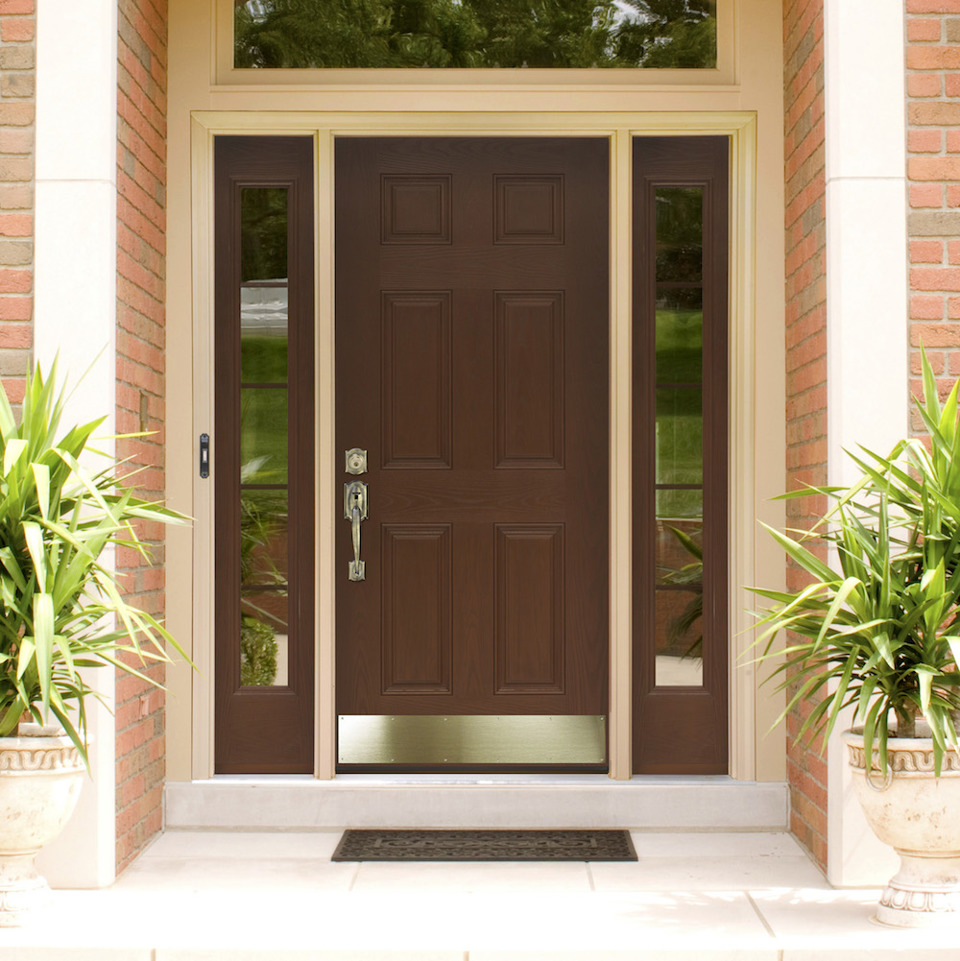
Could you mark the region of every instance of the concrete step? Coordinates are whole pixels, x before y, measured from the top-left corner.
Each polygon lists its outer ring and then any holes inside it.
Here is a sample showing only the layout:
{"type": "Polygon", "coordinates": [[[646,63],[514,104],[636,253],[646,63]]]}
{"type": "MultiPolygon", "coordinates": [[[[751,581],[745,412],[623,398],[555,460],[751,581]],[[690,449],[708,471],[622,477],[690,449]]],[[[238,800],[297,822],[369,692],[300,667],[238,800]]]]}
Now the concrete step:
{"type": "Polygon", "coordinates": [[[321,829],[345,825],[356,827],[518,828],[531,827],[773,831],[784,830],[788,822],[788,796],[786,784],[735,781],[727,777],[634,778],[620,783],[599,775],[500,775],[496,776],[416,775],[345,775],[326,782],[307,777],[248,778],[223,776],[196,782],[168,782],[166,786],[166,827],[172,829],[287,830],[321,829]]]}

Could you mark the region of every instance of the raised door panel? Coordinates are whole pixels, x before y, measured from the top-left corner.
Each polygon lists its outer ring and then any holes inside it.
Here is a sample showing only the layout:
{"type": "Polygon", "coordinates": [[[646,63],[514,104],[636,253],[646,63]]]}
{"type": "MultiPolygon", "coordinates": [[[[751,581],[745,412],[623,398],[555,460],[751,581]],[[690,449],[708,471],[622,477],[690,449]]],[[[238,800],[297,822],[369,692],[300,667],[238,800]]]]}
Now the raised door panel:
{"type": "Polygon", "coordinates": [[[564,631],[564,528],[560,525],[513,526],[498,524],[496,532],[496,675],[498,694],[563,694],[565,689],[564,631]]]}
{"type": "Polygon", "coordinates": [[[517,176],[495,175],[495,244],[562,244],[564,240],[564,175],[517,176]]]}
{"type": "Polygon", "coordinates": [[[381,535],[382,694],[430,693],[451,694],[452,636],[451,530],[449,525],[384,525],[381,535]]]}
{"type": "Polygon", "coordinates": [[[564,300],[562,291],[497,291],[496,296],[496,410],[497,468],[563,468],[565,423],[564,360],[564,300]]]}
{"type": "Polygon", "coordinates": [[[381,383],[382,411],[381,418],[383,467],[391,469],[443,469],[451,467],[451,378],[450,293],[446,291],[388,291],[381,295],[381,383]]]}

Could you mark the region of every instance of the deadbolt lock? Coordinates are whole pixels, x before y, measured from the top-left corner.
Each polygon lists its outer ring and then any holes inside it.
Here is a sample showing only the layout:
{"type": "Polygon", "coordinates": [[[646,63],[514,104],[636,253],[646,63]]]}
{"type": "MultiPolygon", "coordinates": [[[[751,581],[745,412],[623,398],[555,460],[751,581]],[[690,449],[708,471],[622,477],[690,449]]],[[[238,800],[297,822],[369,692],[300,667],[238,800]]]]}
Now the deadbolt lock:
{"type": "Polygon", "coordinates": [[[348,474],[357,475],[367,472],[367,451],[360,448],[353,448],[345,451],[345,469],[348,474]]]}

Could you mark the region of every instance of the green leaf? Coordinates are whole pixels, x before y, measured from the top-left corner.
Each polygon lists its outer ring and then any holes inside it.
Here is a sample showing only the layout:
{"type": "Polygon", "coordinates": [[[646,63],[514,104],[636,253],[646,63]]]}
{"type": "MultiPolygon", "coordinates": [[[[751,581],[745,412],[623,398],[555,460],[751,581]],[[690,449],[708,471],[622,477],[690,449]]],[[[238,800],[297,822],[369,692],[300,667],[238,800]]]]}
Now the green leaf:
{"type": "Polygon", "coordinates": [[[51,695],[54,636],[54,615],[51,595],[44,593],[38,593],[33,598],[34,642],[36,649],[37,671],[44,712],[48,711],[51,695]]]}
{"type": "Polygon", "coordinates": [[[953,658],[953,665],[955,669],[960,669],[960,636],[956,635],[948,635],[943,638],[947,642],[953,658]]]}
{"type": "Polygon", "coordinates": [[[28,551],[34,566],[34,571],[40,590],[45,592],[46,586],[47,567],[41,527],[36,522],[23,522],[22,527],[28,551]]]}
{"type": "Polygon", "coordinates": [[[17,667],[16,680],[20,681],[31,671],[36,672],[35,656],[36,648],[32,635],[23,635],[20,640],[17,662],[17,667]]]}
{"type": "Polygon", "coordinates": [[[50,470],[45,464],[34,463],[31,465],[33,473],[39,508],[41,516],[44,520],[48,520],[50,509],[50,470]]]}
{"type": "Polygon", "coordinates": [[[930,705],[933,677],[936,672],[934,672],[922,666],[916,666],[915,671],[917,677],[919,688],[920,708],[926,716],[931,706],[930,705]]]}
{"type": "Polygon", "coordinates": [[[3,463],[3,474],[8,476],[27,450],[28,446],[27,441],[19,438],[15,438],[7,441],[4,452],[3,463]]]}
{"type": "Polygon", "coordinates": [[[17,590],[24,592],[27,590],[27,583],[20,566],[10,547],[4,547],[0,549],[0,562],[10,575],[17,590]]]}
{"type": "Polygon", "coordinates": [[[841,585],[828,609],[823,617],[821,626],[814,646],[820,646],[824,641],[828,632],[832,627],[837,616],[849,595],[858,587],[863,586],[858,578],[848,577],[841,585]]]}
{"type": "Polygon", "coordinates": [[[817,578],[827,583],[835,582],[840,580],[833,570],[800,544],[766,524],[761,524],[768,531],[794,561],[817,578]]]}

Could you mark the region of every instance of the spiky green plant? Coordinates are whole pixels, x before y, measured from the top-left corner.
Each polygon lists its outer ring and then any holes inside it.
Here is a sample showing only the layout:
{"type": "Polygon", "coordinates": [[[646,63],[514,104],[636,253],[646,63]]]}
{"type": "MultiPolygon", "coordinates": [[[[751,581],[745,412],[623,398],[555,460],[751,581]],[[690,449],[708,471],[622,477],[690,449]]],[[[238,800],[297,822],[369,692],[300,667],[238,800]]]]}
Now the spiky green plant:
{"type": "Polygon", "coordinates": [[[882,772],[887,773],[887,742],[889,736],[914,737],[916,718],[925,718],[932,737],[936,774],[940,773],[944,751],[957,747],[957,721],[960,708],[960,616],[960,432],[957,427],[959,382],[941,404],[935,379],[925,354],[923,360],[924,401],[915,400],[930,440],[930,450],[917,438],[899,441],[886,457],[863,448],[860,456],[850,454],[862,474],[850,487],[811,487],[787,496],[823,495],[832,506],[811,533],[792,531],[793,537],[767,528],[789,557],[811,576],[809,585],[793,592],[753,589],[773,605],[759,614],[761,659],[783,658],[773,672],[781,690],[792,688],[784,716],[803,700],[814,703],[797,736],[822,734],[827,738],[844,707],[855,706],[855,723],[861,723],[868,757],[877,749],[882,772]],[[825,541],[833,548],[831,562],[823,562],[809,547],[816,540],[825,541]],[[897,720],[896,736],[889,727],[891,713],[897,720]]]}
{"type": "Polygon", "coordinates": [[[107,665],[156,683],[128,660],[141,665],[170,661],[166,644],[184,656],[182,649],[154,617],[126,603],[118,575],[105,563],[104,552],[112,545],[124,545],[147,555],[133,525],[134,521],[181,522],[185,518],[161,505],[145,501],[119,481],[117,461],[89,447],[92,436],[104,419],[61,429],[68,399],[56,385],[55,365],[46,379],[38,370],[28,377],[19,424],[6,394],[0,386],[0,736],[12,736],[25,713],[41,724],[53,715],[86,759],[86,697],[98,696],[83,676],[84,669],[107,665]],[[99,457],[104,464],[98,471],[87,466],[99,457]]]}

